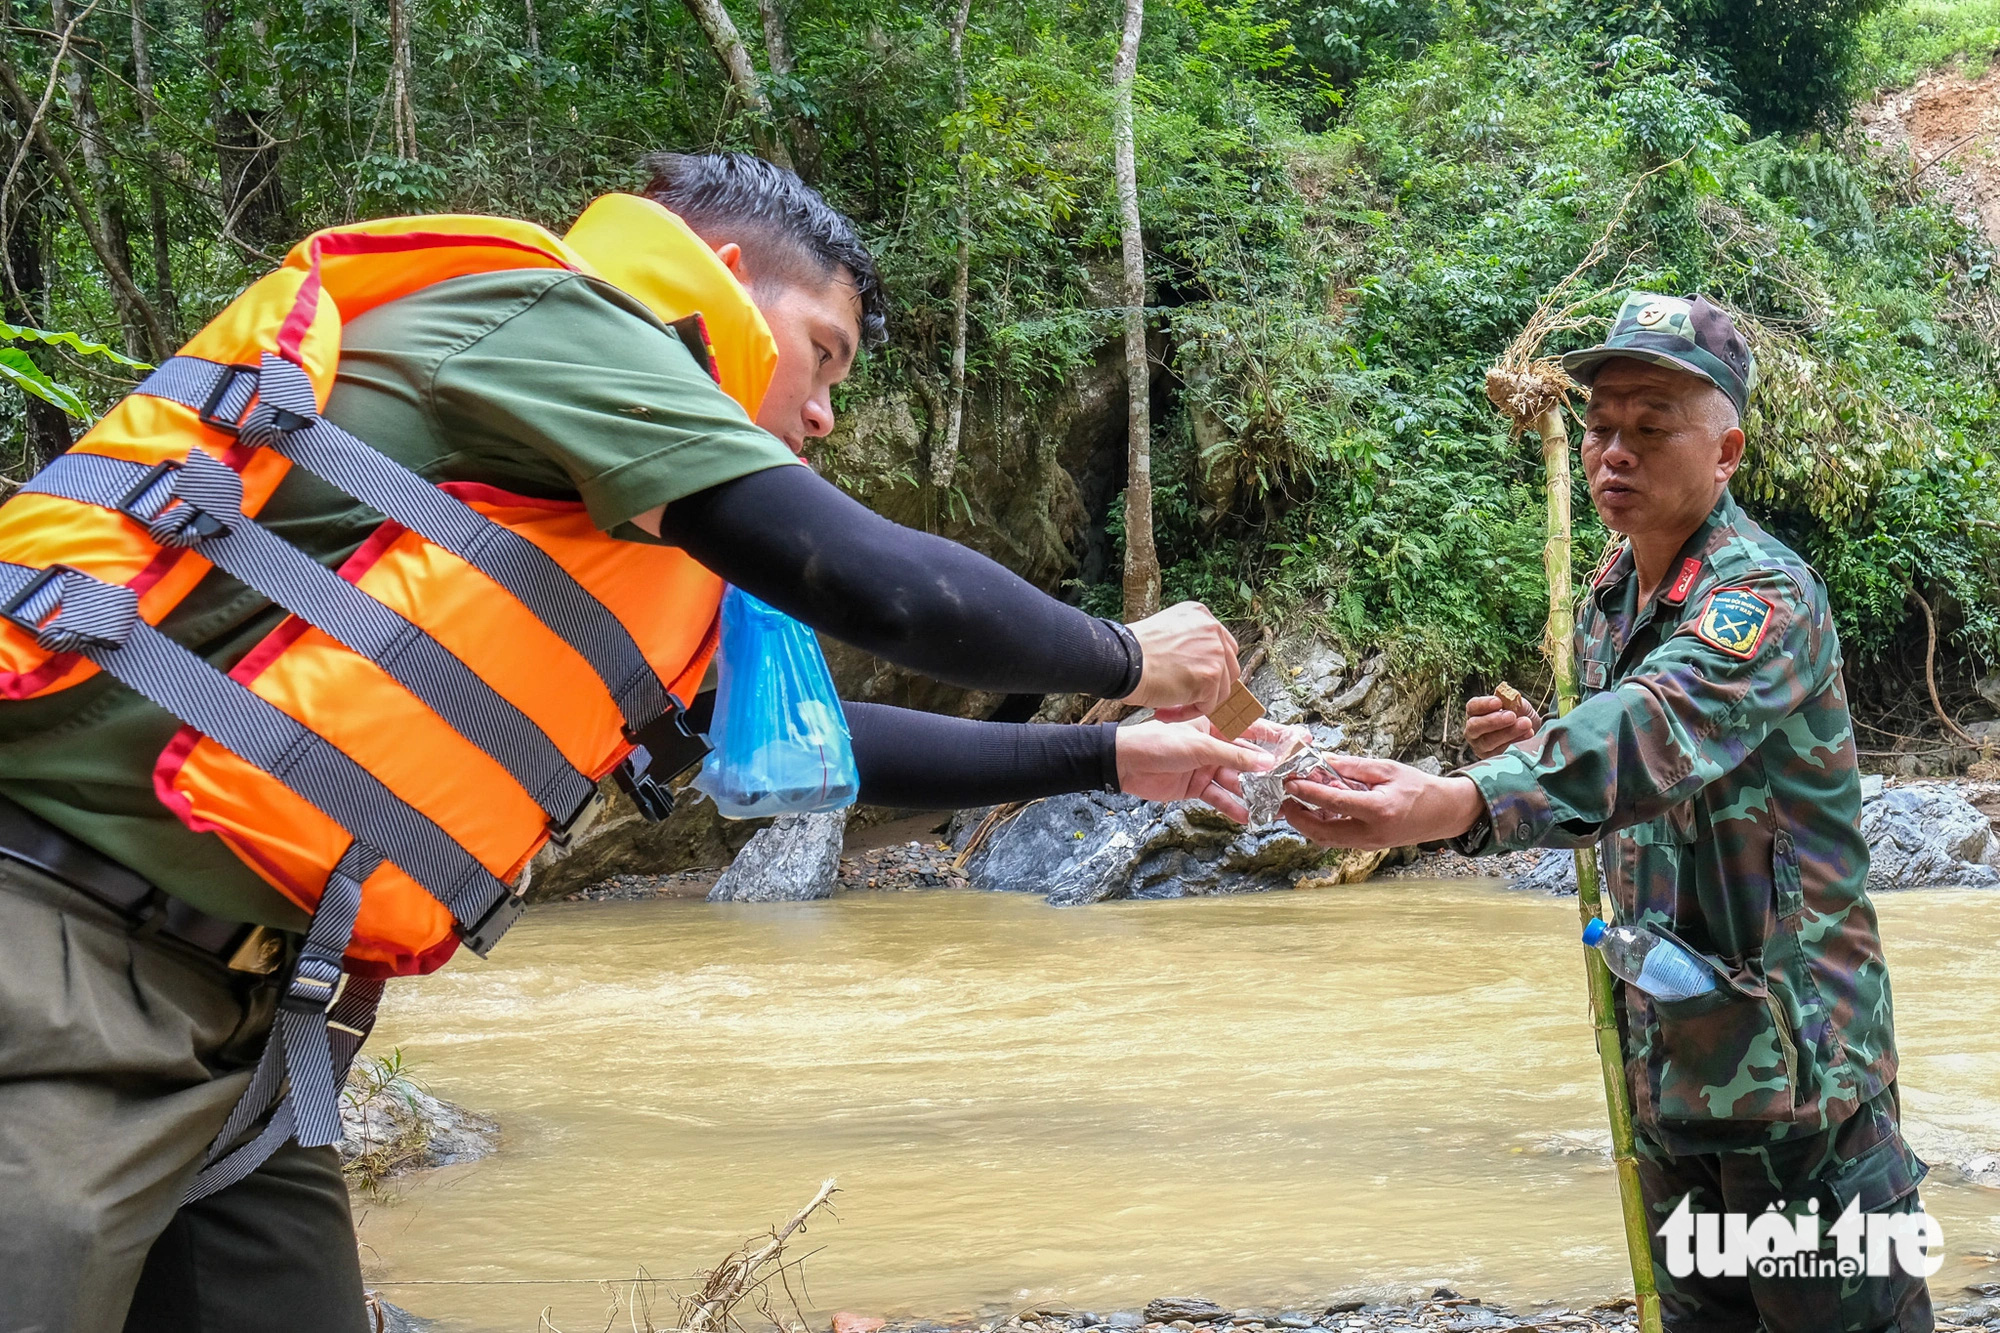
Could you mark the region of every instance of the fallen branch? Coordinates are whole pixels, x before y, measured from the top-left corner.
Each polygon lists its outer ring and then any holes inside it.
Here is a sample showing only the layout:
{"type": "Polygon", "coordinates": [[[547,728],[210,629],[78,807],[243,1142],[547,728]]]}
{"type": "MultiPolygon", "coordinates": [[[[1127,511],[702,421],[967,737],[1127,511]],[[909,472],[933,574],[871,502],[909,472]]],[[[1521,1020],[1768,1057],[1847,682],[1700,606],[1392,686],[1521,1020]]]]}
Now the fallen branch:
{"type": "MultiPolygon", "coordinates": [[[[754,1251],[749,1241],[703,1277],[699,1291],[681,1301],[682,1333],[718,1333],[732,1324],[732,1310],[771,1279],[762,1271],[774,1261],[781,1261],[787,1240],[804,1229],[809,1218],[828,1203],[837,1188],[835,1179],[825,1179],[815,1196],[781,1228],[773,1229],[754,1251]]],[[[782,1273],[785,1265],[781,1262],[776,1273],[782,1273]]]]}

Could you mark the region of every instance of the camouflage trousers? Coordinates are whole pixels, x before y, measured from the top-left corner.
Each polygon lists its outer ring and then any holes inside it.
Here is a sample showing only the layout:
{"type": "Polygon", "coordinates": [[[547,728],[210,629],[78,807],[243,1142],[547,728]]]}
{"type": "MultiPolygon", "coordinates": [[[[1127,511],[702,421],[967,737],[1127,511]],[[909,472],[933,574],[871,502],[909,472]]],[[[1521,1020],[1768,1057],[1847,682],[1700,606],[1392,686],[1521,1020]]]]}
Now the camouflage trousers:
{"type": "MultiPolygon", "coordinates": [[[[1761,1276],[1752,1267],[1741,1277],[1672,1276],[1667,1267],[1667,1244],[1659,1231],[1686,1197],[1692,1213],[1740,1213],[1755,1217],[1774,1204],[1796,1219],[1817,1199],[1822,1237],[1853,1199],[1864,1213],[1909,1213],[1921,1210],[1917,1187],[1927,1169],[1902,1140],[1898,1092],[1893,1084],[1838,1125],[1822,1133],[1736,1151],[1673,1156],[1641,1127],[1636,1137],[1642,1193],[1653,1221],[1653,1259],[1667,1333],[1932,1333],[1934,1322],[1926,1281],[1892,1264],[1892,1276],[1819,1277],[1761,1276]]],[[[1834,1255],[1834,1241],[1828,1238],[1822,1254],[1834,1255]]]]}

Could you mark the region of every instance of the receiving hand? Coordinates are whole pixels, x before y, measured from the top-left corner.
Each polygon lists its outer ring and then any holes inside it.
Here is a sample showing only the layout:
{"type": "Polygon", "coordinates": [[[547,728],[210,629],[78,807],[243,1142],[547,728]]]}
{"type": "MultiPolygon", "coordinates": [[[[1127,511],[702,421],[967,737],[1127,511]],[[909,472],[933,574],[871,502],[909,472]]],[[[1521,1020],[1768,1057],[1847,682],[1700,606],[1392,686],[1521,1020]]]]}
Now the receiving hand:
{"type": "Polygon", "coordinates": [[[1157,802],[1199,798],[1233,820],[1244,822],[1248,815],[1240,799],[1240,773],[1268,770],[1274,763],[1273,755],[1252,744],[1227,741],[1215,735],[1205,718],[1186,722],[1150,721],[1119,727],[1116,733],[1116,759],[1120,791],[1157,802]]]}
{"type": "Polygon", "coordinates": [[[1129,625],[1142,650],[1142,673],[1138,688],[1121,702],[1138,707],[1153,707],[1162,721],[1177,721],[1214,712],[1227,699],[1239,677],[1237,641],[1204,605],[1189,600],[1129,625]]]}
{"type": "Polygon", "coordinates": [[[1496,694],[1469,698],[1466,706],[1465,741],[1478,759],[1490,758],[1512,745],[1531,739],[1540,729],[1543,721],[1532,704],[1522,698],[1519,710],[1510,709],[1496,694]]]}
{"type": "Polygon", "coordinates": [[[1437,777],[1393,761],[1336,755],[1331,766],[1343,777],[1366,785],[1359,788],[1340,788],[1302,778],[1287,781],[1287,789],[1296,799],[1285,804],[1286,819],[1307,838],[1324,846],[1365,849],[1393,848],[1454,838],[1471,828],[1484,808],[1484,799],[1474,782],[1464,777],[1437,777]]]}
{"type": "Polygon", "coordinates": [[[1254,744],[1276,756],[1312,743],[1313,735],[1309,728],[1294,724],[1278,724],[1267,717],[1257,719],[1237,738],[1242,742],[1254,744]]]}

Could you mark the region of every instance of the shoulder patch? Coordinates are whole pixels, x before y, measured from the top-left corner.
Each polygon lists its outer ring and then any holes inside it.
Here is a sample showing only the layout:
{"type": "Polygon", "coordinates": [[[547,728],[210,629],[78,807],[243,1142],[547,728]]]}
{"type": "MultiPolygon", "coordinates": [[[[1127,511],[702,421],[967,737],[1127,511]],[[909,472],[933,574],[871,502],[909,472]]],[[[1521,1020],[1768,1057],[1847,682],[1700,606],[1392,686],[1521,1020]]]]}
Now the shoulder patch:
{"type": "Polygon", "coordinates": [[[1718,590],[1710,595],[1695,623],[1694,632],[1698,638],[1735,657],[1746,660],[1754,656],[1764,636],[1773,608],[1772,604],[1761,596],[1742,588],[1718,590]]]}

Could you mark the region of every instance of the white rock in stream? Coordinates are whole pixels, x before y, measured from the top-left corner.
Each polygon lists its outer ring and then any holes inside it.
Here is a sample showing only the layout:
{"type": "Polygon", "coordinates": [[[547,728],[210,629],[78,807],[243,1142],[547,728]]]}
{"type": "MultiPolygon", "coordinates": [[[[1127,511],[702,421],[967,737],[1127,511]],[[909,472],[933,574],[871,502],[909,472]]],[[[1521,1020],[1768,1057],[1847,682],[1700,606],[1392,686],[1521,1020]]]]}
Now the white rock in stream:
{"type": "Polygon", "coordinates": [[[712,902],[761,902],[809,900],[830,897],[834,893],[848,812],[845,807],[836,811],[780,816],[773,825],[756,833],[717,880],[707,898],[712,902]]]}

